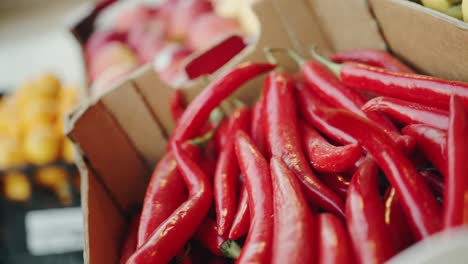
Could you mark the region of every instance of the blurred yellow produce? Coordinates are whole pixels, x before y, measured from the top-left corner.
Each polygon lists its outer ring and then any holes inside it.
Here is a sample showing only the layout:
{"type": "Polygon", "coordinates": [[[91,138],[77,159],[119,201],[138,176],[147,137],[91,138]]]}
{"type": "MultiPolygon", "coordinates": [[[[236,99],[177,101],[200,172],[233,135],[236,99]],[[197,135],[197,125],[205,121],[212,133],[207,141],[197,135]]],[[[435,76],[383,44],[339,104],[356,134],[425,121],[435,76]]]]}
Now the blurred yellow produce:
{"type": "Polygon", "coordinates": [[[30,163],[37,165],[42,165],[54,162],[59,158],[61,142],[61,136],[57,130],[53,126],[40,125],[35,127],[34,127],[27,131],[24,136],[23,146],[23,150],[26,160],[30,163]]]}
{"type": "Polygon", "coordinates": [[[35,182],[39,185],[48,189],[52,190],[63,204],[67,204],[71,203],[72,199],[72,195],[70,189],[70,184],[66,170],[64,168],[57,166],[45,166],[47,167],[42,167],[38,169],[35,175],[35,182]]]}
{"type": "Polygon", "coordinates": [[[23,202],[28,200],[31,196],[32,191],[31,190],[31,185],[28,180],[26,175],[20,172],[13,171],[5,174],[3,178],[4,195],[10,200],[14,201],[23,202]]]}

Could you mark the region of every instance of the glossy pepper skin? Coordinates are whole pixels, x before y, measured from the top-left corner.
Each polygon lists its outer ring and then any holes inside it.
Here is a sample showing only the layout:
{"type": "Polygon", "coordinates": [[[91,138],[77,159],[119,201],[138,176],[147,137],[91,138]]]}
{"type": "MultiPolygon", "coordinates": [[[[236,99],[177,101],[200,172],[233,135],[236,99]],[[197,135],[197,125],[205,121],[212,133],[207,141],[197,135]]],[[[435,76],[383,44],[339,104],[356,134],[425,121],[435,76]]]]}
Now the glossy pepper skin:
{"type": "Polygon", "coordinates": [[[445,131],[431,127],[427,125],[419,124],[406,126],[402,129],[402,133],[410,136],[414,138],[416,142],[417,147],[422,150],[423,154],[446,178],[448,172],[447,165],[447,134],[445,131]]]}
{"type": "Polygon", "coordinates": [[[252,118],[251,129],[250,134],[252,138],[256,145],[264,156],[267,157],[268,152],[267,149],[267,143],[265,133],[263,118],[263,107],[262,100],[258,100],[254,105],[252,111],[252,118]]]}
{"type": "Polygon", "coordinates": [[[216,212],[217,227],[219,235],[225,235],[229,232],[235,217],[236,212],[237,194],[237,185],[239,170],[239,166],[236,158],[234,136],[237,131],[241,130],[247,133],[250,131],[250,126],[251,112],[249,108],[245,107],[241,107],[234,110],[229,120],[228,137],[226,144],[222,149],[219,155],[216,167],[214,179],[214,193],[216,212]]]}
{"type": "Polygon", "coordinates": [[[386,97],[377,97],[369,100],[362,108],[365,113],[374,112],[382,112],[390,116],[394,120],[406,125],[413,124],[424,124],[441,129],[447,129],[448,125],[448,111],[429,106],[394,98],[386,97]]]}
{"type": "Polygon", "coordinates": [[[362,155],[362,149],[360,145],[356,143],[350,144],[343,146],[335,146],[330,143],[324,138],[313,128],[301,119],[299,122],[299,127],[301,134],[304,150],[312,166],[316,171],[324,173],[332,173],[343,172],[351,168],[362,155]]]}
{"type": "Polygon", "coordinates": [[[228,135],[229,134],[228,131],[229,122],[227,118],[224,118],[220,123],[217,129],[216,130],[214,137],[215,146],[217,154],[218,153],[222,152],[221,151],[227,143],[228,135]]]}
{"type": "Polygon", "coordinates": [[[217,256],[224,256],[232,258],[235,258],[239,255],[240,247],[233,241],[228,240],[227,236],[222,236],[218,234],[217,226],[215,221],[207,217],[200,226],[194,236],[195,240],[200,241],[201,245],[208,249],[211,253],[217,256]],[[235,244],[229,247],[228,243],[229,244],[235,244]]]}
{"type": "Polygon", "coordinates": [[[216,107],[233,92],[249,80],[273,69],[276,65],[268,64],[249,63],[240,65],[229,72],[212,83],[207,87],[190,103],[181,117],[174,131],[172,141],[179,141],[183,142],[196,136],[203,124],[208,118],[212,110],[216,107]]]}
{"type": "Polygon", "coordinates": [[[281,158],[277,157],[273,157],[270,162],[270,168],[273,186],[274,206],[274,231],[273,248],[272,263],[276,264],[289,263],[305,264],[314,262],[315,254],[314,250],[315,246],[313,238],[314,236],[314,226],[312,215],[301,189],[301,185],[295,175],[287,166],[281,158]]]}
{"type": "Polygon", "coordinates": [[[431,171],[421,171],[420,173],[423,177],[426,183],[436,196],[442,197],[444,193],[445,188],[444,179],[435,173],[431,171]]]}
{"type": "Polygon", "coordinates": [[[120,264],[125,264],[130,256],[134,253],[137,248],[137,241],[138,231],[141,213],[137,213],[132,219],[129,226],[124,243],[121,250],[120,264]]]}
{"type": "Polygon", "coordinates": [[[347,191],[349,187],[350,183],[350,180],[342,173],[329,173],[327,174],[320,174],[319,177],[322,181],[325,184],[336,193],[344,200],[346,199],[347,191]]]}
{"type": "Polygon", "coordinates": [[[229,239],[235,240],[245,236],[248,232],[250,224],[250,217],[248,205],[248,194],[244,185],[241,190],[240,196],[237,209],[236,215],[233,222],[231,229],[229,233],[229,239]]]}
{"type": "Polygon", "coordinates": [[[331,55],[330,58],[333,61],[337,63],[350,62],[354,62],[382,68],[386,69],[390,71],[405,73],[413,73],[415,72],[399,60],[387,52],[383,50],[373,49],[353,49],[355,50],[344,51],[338,52],[331,55]]]}
{"type": "Polygon", "coordinates": [[[402,206],[401,201],[397,195],[394,188],[390,187],[388,188],[384,198],[385,210],[385,222],[387,226],[395,248],[396,252],[400,252],[410,246],[410,245],[415,242],[411,234],[411,230],[402,206]]]}
{"type": "Polygon", "coordinates": [[[268,163],[262,155],[248,135],[241,131],[237,131],[235,141],[236,153],[244,180],[245,185],[248,193],[248,201],[250,213],[250,228],[244,245],[236,262],[241,264],[246,263],[270,263],[272,250],[273,228],[273,195],[271,178],[268,163]]]}
{"type": "Polygon", "coordinates": [[[284,73],[276,72],[272,72],[267,76],[264,86],[264,122],[267,138],[270,153],[274,156],[282,158],[288,166],[298,178],[302,184],[306,198],[311,202],[327,210],[344,217],[344,204],[340,197],[323,184],[313,173],[303,153],[298,124],[294,94],[294,83],[290,76],[284,73]]]}
{"type": "Polygon", "coordinates": [[[318,264],[350,264],[355,263],[353,250],[352,247],[348,232],[342,220],[330,213],[322,213],[317,216],[318,248],[318,264]]]}
{"type": "Polygon", "coordinates": [[[468,140],[467,136],[468,126],[468,115],[461,98],[452,95],[450,102],[450,117],[449,126],[447,134],[447,147],[448,169],[448,174],[445,180],[446,189],[444,194],[443,228],[447,229],[458,226],[468,224],[468,140]]]}
{"type": "Polygon", "coordinates": [[[180,172],[189,191],[189,198],[180,206],[163,222],[159,226],[151,235],[151,237],[140,247],[137,250],[128,261],[127,264],[154,263],[166,263],[170,261],[192,236],[207,214],[211,204],[212,194],[211,187],[206,177],[202,171],[197,165],[184,151],[178,142],[172,142],[172,148],[180,172]]]}
{"type": "Polygon", "coordinates": [[[394,247],[392,239],[385,223],[384,208],[383,202],[381,201],[378,189],[378,167],[373,159],[367,158],[360,166],[353,176],[347,195],[346,206],[346,217],[347,223],[355,253],[359,263],[382,263],[391,257],[396,253],[394,247]]]}
{"type": "Polygon", "coordinates": [[[440,230],[440,221],[441,211],[437,201],[425,183],[423,179],[403,153],[394,144],[389,136],[377,126],[371,122],[347,111],[327,109],[327,120],[331,124],[351,135],[373,156],[400,198],[411,228],[412,232],[416,240],[420,240],[440,230]]]}
{"type": "Polygon", "coordinates": [[[175,89],[173,94],[171,98],[170,105],[170,110],[172,117],[176,123],[177,123],[180,118],[183,114],[185,110],[184,103],[183,99],[184,100],[182,92],[178,89],[175,89]]]}
{"type": "MultiPolygon", "coordinates": [[[[184,183],[184,179],[178,170],[176,161],[173,153],[169,150],[161,159],[156,166],[153,173],[146,191],[142,209],[138,233],[138,247],[142,246],[148,239],[156,228],[172,214],[187,198],[187,189],[184,183]]],[[[184,144],[184,150],[189,157],[194,160],[198,160],[200,153],[199,148],[191,144],[184,144]]]]}

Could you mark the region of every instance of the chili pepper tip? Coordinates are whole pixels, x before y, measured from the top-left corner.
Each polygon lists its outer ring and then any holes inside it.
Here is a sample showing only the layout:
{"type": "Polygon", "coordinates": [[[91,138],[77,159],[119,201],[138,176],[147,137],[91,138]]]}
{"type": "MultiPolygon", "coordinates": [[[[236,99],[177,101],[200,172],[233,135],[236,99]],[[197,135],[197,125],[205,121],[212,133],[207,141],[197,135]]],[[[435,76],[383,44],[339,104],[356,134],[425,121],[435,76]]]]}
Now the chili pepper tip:
{"type": "Polygon", "coordinates": [[[233,259],[237,259],[240,254],[241,248],[235,241],[228,239],[222,244],[220,248],[222,252],[224,257],[230,258],[233,259]]]}
{"type": "Polygon", "coordinates": [[[335,63],[327,59],[321,55],[317,52],[317,48],[315,45],[310,51],[311,54],[313,58],[319,62],[324,65],[337,76],[339,77],[340,75],[341,68],[341,64],[335,63]]]}

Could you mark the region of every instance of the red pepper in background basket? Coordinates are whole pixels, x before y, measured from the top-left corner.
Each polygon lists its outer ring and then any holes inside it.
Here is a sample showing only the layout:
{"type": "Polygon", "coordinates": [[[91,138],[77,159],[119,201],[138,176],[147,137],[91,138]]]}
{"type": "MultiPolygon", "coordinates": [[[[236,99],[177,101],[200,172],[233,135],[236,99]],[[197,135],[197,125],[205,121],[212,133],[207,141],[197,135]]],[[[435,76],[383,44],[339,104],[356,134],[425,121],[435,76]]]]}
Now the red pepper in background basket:
{"type": "Polygon", "coordinates": [[[178,142],[173,142],[172,148],[179,170],[189,191],[189,199],[180,206],[152,233],[150,237],[131,257],[127,263],[165,263],[169,262],[192,236],[207,214],[211,204],[212,194],[211,187],[205,175],[197,165],[184,151],[178,142]]]}
{"type": "Polygon", "coordinates": [[[272,263],[282,264],[285,263],[305,264],[312,263],[315,258],[315,249],[313,218],[301,189],[301,185],[295,175],[287,166],[281,158],[277,157],[273,157],[270,162],[270,168],[273,186],[274,206],[274,233],[272,263]]]}
{"type": "Polygon", "coordinates": [[[252,139],[261,152],[265,157],[268,157],[267,142],[266,138],[265,133],[263,118],[263,108],[262,99],[259,99],[254,105],[252,111],[252,116],[251,131],[250,131],[252,139]]]}
{"type": "Polygon", "coordinates": [[[346,217],[347,223],[355,253],[359,263],[382,263],[391,257],[396,253],[394,247],[392,239],[385,223],[384,206],[380,198],[378,186],[378,166],[372,158],[367,158],[360,166],[353,176],[347,195],[346,206],[346,217]]]}
{"type": "Polygon", "coordinates": [[[309,201],[325,209],[341,216],[344,216],[344,204],[340,197],[323,184],[319,180],[313,173],[303,153],[300,135],[298,128],[296,108],[294,94],[294,84],[292,78],[285,73],[273,72],[268,75],[265,81],[264,88],[264,105],[265,127],[269,149],[272,156],[276,156],[282,158],[288,166],[301,181],[306,197],[309,201]]]}
{"type": "Polygon", "coordinates": [[[338,76],[339,76],[344,85],[360,90],[369,91],[385,96],[398,98],[444,109],[449,109],[450,95],[455,95],[460,96],[466,106],[468,106],[468,84],[463,82],[450,81],[430,76],[406,73],[393,72],[381,68],[355,63],[349,63],[337,64],[327,60],[314,52],[314,58],[324,64],[338,76]]]}
{"type": "Polygon", "coordinates": [[[410,223],[411,229],[416,240],[420,240],[440,230],[440,208],[437,201],[425,183],[423,178],[416,170],[402,152],[396,147],[391,139],[382,129],[371,122],[347,111],[339,110],[327,109],[327,119],[330,124],[340,129],[353,136],[374,158],[401,199],[403,207],[410,223]]]}
{"type": "Polygon", "coordinates": [[[137,248],[137,243],[138,231],[141,213],[139,213],[134,216],[133,217],[128,228],[124,242],[123,247],[122,245],[120,260],[120,264],[125,264],[130,257],[135,251],[137,248]]]}
{"type": "Polygon", "coordinates": [[[183,100],[184,100],[182,92],[178,89],[175,89],[173,94],[171,98],[170,105],[170,109],[172,117],[176,123],[177,123],[180,118],[183,114],[185,110],[184,104],[183,100]]]}
{"type": "MultiPolygon", "coordinates": [[[[184,183],[184,179],[178,170],[174,155],[171,150],[165,154],[158,163],[155,168],[145,194],[138,231],[138,247],[142,246],[148,239],[156,228],[172,214],[187,198],[187,189],[184,183]]],[[[193,160],[198,160],[199,156],[199,148],[191,144],[184,144],[185,153],[193,160]]]]}
{"type": "Polygon", "coordinates": [[[386,97],[377,97],[369,100],[362,108],[365,113],[374,112],[382,112],[390,116],[394,120],[407,125],[412,124],[424,124],[441,129],[447,129],[448,125],[448,111],[429,106],[394,98],[386,97]]]}
{"type": "Polygon", "coordinates": [[[348,232],[342,220],[330,213],[320,213],[317,218],[318,228],[318,263],[321,264],[347,264],[355,263],[353,250],[351,246],[351,243],[348,232]]]}
{"type": "Polygon", "coordinates": [[[461,98],[452,95],[450,102],[450,117],[449,126],[447,134],[447,147],[448,169],[448,174],[445,180],[444,206],[443,217],[443,225],[444,229],[448,229],[454,227],[468,224],[468,139],[467,135],[468,127],[468,115],[461,98]]]}
{"type": "Polygon", "coordinates": [[[208,249],[212,254],[219,256],[224,256],[230,258],[236,259],[240,252],[240,248],[237,243],[233,241],[228,239],[227,236],[220,236],[217,229],[216,222],[210,218],[206,218],[200,226],[194,236],[195,240],[200,241],[201,245],[208,249]]]}
{"type": "Polygon", "coordinates": [[[399,60],[387,52],[383,50],[373,49],[355,49],[353,50],[337,52],[329,56],[331,60],[337,63],[350,62],[355,62],[369,65],[386,69],[390,71],[406,73],[413,73],[415,72],[399,60]]]}
{"type": "Polygon", "coordinates": [[[319,177],[325,185],[326,185],[336,193],[344,200],[346,199],[347,191],[349,187],[350,183],[350,180],[341,173],[330,173],[328,174],[320,174],[319,177]]]}
{"type": "Polygon", "coordinates": [[[424,155],[433,165],[436,168],[440,171],[442,175],[446,176],[448,171],[447,166],[447,155],[446,151],[447,147],[447,136],[445,131],[421,124],[407,126],[402,129],[402,133],[410,136],[414,138],[416,142],[417,147],[421,149],[424,155]]]}
{"type": "Polygon", "coordinates": [[[236,214],[231,229],[229,233],[229,239],[235,240],[240,238],[247,234],[249,229],[250,224],[248,202],[248,194],[244,184],[241,191],[236,214]]]}
{"type": "Polygon", "coordinates": [[[299,128],[301,132],[303,148],[312,166],[316,171],[326,173],[332,173],[343,172],[353,167],[356,162],[363,154],[361,146],[356,143],[350,144],[343,146],[335,146],[331,144],[314,129],[305,122],[301,120],[299,122],[299,128]]]}
{"type": "Polygon", "coordinates": [[[411,230],[402,206],[401,201],[397,195],[395,190],[393,187],[389,187],[386,192],[384,199],[385,209],[385,222],[387,226],[395,248],[396,252],[399,252],[405,249],[415,242],[411,234],[411,230]]]}
{"type": "Polygon", "coordinates": [[[176,128],[172,136],[172,141],[178,141],[182,142],[195,136],[209,116],[212,110],[216,107],[233,92],[249,80],[258,76],[275,68],[275,65],[269,64],[264,64],[250,63],[238,66],[212,83],[207,87],[190,103],[181,117],[176,128]]]}
{"type": "Polygon", "coordinates": [[[239,166],[236,158],[234,137],[236,132],[239,130],[246,132],[250,131],[250,125],[251,113],[249,108],[245,107],[241,107],[234,110],[229,120],[228,137],[226,145],[221,149],[216,166],[214,181],[214,194],[217,219],[217,226],[219,235],[225,235],[229,232],[236,214],[236,203],[237,183],[239,171],[239,166]]]}
{"type": "Polygon", "coordinates": [[[236,263],[270,263],[272,250],[273,228],[273,193],[269,166],[267,162],[248,135],[241,131],[236,132],[236,154],[244,180],[248,195],[250,215],[250,228],[244,245],[238,258],[236,263]]]}

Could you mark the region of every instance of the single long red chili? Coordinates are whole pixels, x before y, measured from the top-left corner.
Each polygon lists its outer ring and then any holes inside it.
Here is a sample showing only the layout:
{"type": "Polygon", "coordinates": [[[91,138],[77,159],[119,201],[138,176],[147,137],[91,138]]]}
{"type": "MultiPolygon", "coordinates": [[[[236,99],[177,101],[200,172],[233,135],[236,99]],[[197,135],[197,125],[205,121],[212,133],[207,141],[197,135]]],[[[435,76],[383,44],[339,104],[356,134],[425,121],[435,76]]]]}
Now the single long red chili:
{"type": "Polygon", "coordinates": [[[372,66],[383,68],[388,70],[396,72],[409,73],[413,73],[415,72],[399,60],[387,52],[383,50],[373,49],[355,49],[353,50],[345,51],[341,51],[330,55],[330,59],[336,63],[351,62],[355,62],[365,64],[372,66]]]}
{"type": "Polygon", "coordinates": [[[287,263],[312,263],[315,258],[313,234],[314,229],[312,216],[302,191],[301,186],[297,178],[280,157],[273,157],[270,161],[270,168],[273,186],[274,208],[274,229],[273,248],[272,263],[276,263],[280,264],[287,263]]]}
{"type": "Polygon", "coordinates": [[[202,171],[197,165],[184,151],[178,142],[172,142],[172,148],[177,164],[179,170],[189,191],[189,199],[180,206],[152,233],[150,237],[132,256],[127,263],[131,264],[148,263],[165,263],[169,262],[192,236],[207,214],[211,204],[212,194],[211,187],[206,177],[202,171]]]}
{"type": "Polygon", "coordinates": [[[227,141],[229,134],[228,132],[229,122],[227,118],[224,118],[220,123],[217,129],[216,130],[214,137],[215,146],[217,154],[218,153],[222,152],[221,151],[227,143],[227,141]]]}
{"type": "Polygon", "coordinates": [[[267,148],[267,141],[266,139],[263,118],[263,107],[262,100],[258,100],[254,105],[252,111],[252,116],[251,131],[250,133],[253,140],[261,152],[266,158],[268,153],[267,148]]]}
{"type": "MultiPolygon", "coordinates": [[[[176,161],[172,151],[168,151],[161,159],[156,166],[153,173],[146,191],[141,214],[138,233],[138,247],[142,246],[148,239],[156,228],[172,214],[187,198],[187,189],[184,183],[184,179],[178,170],[176,161]]],[[[191,159],[198,160],[199,156],[199,148],[191,144],[184,144],[184,150],[191,159]]]]}
{"type": "Polygon", "coordinates": [[[175,89],[171,98],[170,103],[170,110],[172,117],[176,123],[177,123],[180,118],[183,114],[185,110],[184,104],[183,100],[184,100],[182,92],[178,89],[175,89]]]}
{"type": "Polygon", "coordinates": [[[237,183],[239,171],[239,166],[236,158],[234,136],[237,131],[241,130],[247,133],[250,129],[251,110],[246,107],[241,107],[234,110],[229,120],[228,137],[227,142],[219,154],[214,177],[214,193],[216,212],[217,227],[219,235],[227,235],[231,228],[236,212],[236,205],[237,183]]]}
{"type": "Polygon", "coordinates": [[[178,123],[173,135],[172,140],[182,142],[195,136],[203,124],[208,118],[212,110],[220,104],[223,100],[247,81],[273,69],[276,66],[271,64],[249,63],[240,65],[227,73],[213,82],[200,93],[188,106],[178,123]]]}
{"type": "Polygon", "coordinates": [[[325,174],[320,174],[319,177],[321,181],[336,193],[344,200],[346,199],[347,191],[349,187],[350,183],[350,180],[345,176],[341,173],[329,173],[325,174]]]}
{"type": "Polygon", "coordinates": [[[361,146],[356,143],[350,144],[343,146],[335,146],[331,144],[324,138],[313,128],[301,119],[299,122],[299,128],[301,132],[302,143],[305,152],[312,166],[316,171],[324,173],[332,173],[343,172],[353,167],[356,162],[363,154],[361,146]]]}
{"type": "Polygon", "coordinates": [[[347,195],[346,206],[346,219],[356,257],[359,263],[382,263],[391,257],[396,253],[394,247],[392,239],[385,223],[384,208],[383,202],[381,201],[378,186],[378,167],[376,163],[372,158],[367,158],[360,166],[353,176],[347,195]]]}
{"type": "Polygon", "coordinates": [[[415,242],[411,234],[411,230],[404,211],[401,201],[397,195],[395,190],[393,187],[389,187],[386,193],[384,198],[385,210],[385,221],[394,245],[396,252],[399,252],[405,249],[415,242]]]}
{"type": "Polygon", "coordinates": [[[317,178],[313,173],[303,153],[300,135],[298,128],[296,108],[294,94],[294,87],[292,78],[285,73],[273,72],[268,75],[265,81],[263,95],[264,93],[264,117],[265,127],[269,149],[272,156],[276,156],[282,158],[288,166],[300,180],[303,186],[306,197],[309,201],[327,210],[344,217],[344,204],[340,197],[332,191],[317,178]]]}
{"type": "Polygon", "coordinates": [[[359,90],[374,92],[384,96],[393,97],[407,100],[444,109],[449,109],[450,95],[456,95],[460,97],[466,106],[468,106],[468,84],[463,82],[450,81],[429,76],[416,74],[392,72],[381,68],[355,63],[350,63],[336,64],[314,53],[315,58],[324,64],[338,76],[345,85],[359,90]]]}
{"type": "Polygon", "coordinates": [[[447,151],[446,153],[447,145],[447,135],[445,131],[431,127],[427,125],[420,124],[406,126],[402,129],[402,133],[410,136],[414,138],[416,142],[417,147],[421,149],[424,155],[441,173],[442,175],[447,176],[447,151]]]}
{"type": "Polygon", "coordinates": [[[270,263],[272,247],[273,231],[273,195],[271,179],[268,163],[248,135],[242,131],[237,131],[235,140],[236,154],[244,180],[245,185],[248,193],[248,201],[250,213],[250,226],[247,238],[236,263],[270,263]]]}
{"type": "Polygon", "coordinates": [[[468,115],[461,99],[457,96],[452,96],[450,102],[450,117],[449,126],[447,134],[447,147],[448,169],[448,174],[445,180],[444,204],[443,219],[443,228],[447,229],[458,226],[468,224],[468,140],[467,136],[468,126],[468,115]]]}
{"type": "Polygon", "coordinates": [[[130,257],[135,251],[137,248],[137,241],[138,231],[141,213],[137,213],[132,219],[128,228],[125,238],[124,243],[121,250],[120,263],[121,264],[125,264],[130,257]]]}
{"type": "Polygon", "coordinates": [[[248,202],[248,194],[244,185],[241,190],[240,196],[237,209],[236,215],[233,222],[231,229],[229,233],[229,239],[234,240],[238,239],[242,237],[248,233],[249,228],[250,224],[248,202]]]}
{"type": "Polygon", "coordinates": [[[440,229],[440,209],[437,201],[425,183],[422,177],[416,170],[405,156],[394,144],[390,137],[379,127],[367,120],[347,111],[326,109],[328,122],[333,125],[351,135],[373,156],[381,168],[401,199],[407,217],[410,223],[411,229],[416,240],[420,240],[436,232],[440,229]]]}
{"type": "Polygon", "coordinates": [[[426,171],[422,170],[424,171],[420,171],[420,173],[423,177],[426,183],[436,196],[443,197],[444,192],[445,188],[444,180],[441,176],[437,174],[432,171],[426,171]]]}
{"type": "Polygon", "coordinates": [[[407,125],[412,124],[426,124],[441,129],[447,129],[448,125],[448,111],[433,107],[424,105],[417,103],[399,99],[387,97],[377,97],[370,100],[364,105],[362,106],[362,110],[367,113],[372,112],[382,112],[390,116],[394,120],[407,125]]]}
{"type": "Polygon", "coordinates": [[[213,254],[219,256],[224,256],[230,258],[236,259],[240,252],[240,248],[237,243],[233,241],[228,239],[227,236],[222,236],[218,234],[217,226],[215,221],[207,217],[203,222],[198,228],[197,232],[195,233],[194,238],[198,241],[213,254]]]}
{"type": "Polygon", "coordinates": [[[348,264],[355,263],[354,255],[348,232],[342,220],[330,213],[322,213],[317,216],[318,228],[318,264],[348,264]]]}

